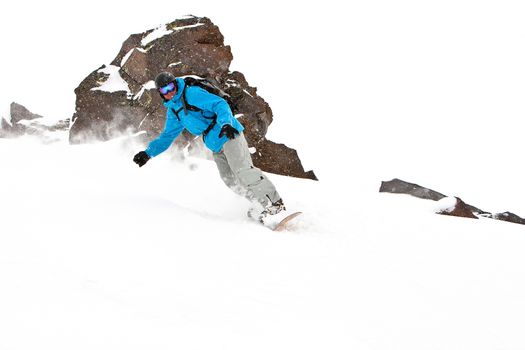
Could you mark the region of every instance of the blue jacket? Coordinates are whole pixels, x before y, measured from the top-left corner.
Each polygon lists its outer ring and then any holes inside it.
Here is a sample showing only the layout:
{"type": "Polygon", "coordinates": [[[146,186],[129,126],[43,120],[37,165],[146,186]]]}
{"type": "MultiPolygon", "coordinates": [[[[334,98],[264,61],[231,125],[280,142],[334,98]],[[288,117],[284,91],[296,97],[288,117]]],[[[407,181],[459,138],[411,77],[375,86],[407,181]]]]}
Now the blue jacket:
{"type": "Polygon", "coordinates": [[[177,94],[169,101],[165,101],[164,105],[167,109],[166,122],[163,132],[147,146],[146,152],[150,157],[154,157],[165,151],[181,133],[185,129],[195,136],[202,135],[216,118],[216,124],[203,138],[205,144],[212,152],[219,152],[223,146],[229,139],[225,136],[219,137],[220,130],[224,125],[229,124],[241,133],[244,129],[238,120],[234,117],[228,104],[224,99],[197,86],[187,86],[185,89],[185,81],[181,78],[176,78],[177,90],[177,94]],[[197,107],[202,110],[196,111],[184,110],[181,97],[184,90],[187,104],[197,107]]]}

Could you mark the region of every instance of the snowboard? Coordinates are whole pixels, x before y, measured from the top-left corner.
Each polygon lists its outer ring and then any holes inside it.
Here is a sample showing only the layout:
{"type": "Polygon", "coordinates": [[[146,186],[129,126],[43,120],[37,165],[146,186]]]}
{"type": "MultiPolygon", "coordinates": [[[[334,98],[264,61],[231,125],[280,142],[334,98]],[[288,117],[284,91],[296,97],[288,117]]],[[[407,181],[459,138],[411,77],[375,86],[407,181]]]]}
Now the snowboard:
{"type": "Polygon", "coordinates": [[[290,222],[292,221],[297,217],[303,213],[301,212],[295,212],[287,216],[278,223],[272,230],[275,231],[279,231],[277,232],[283,231],[287,229],[290,222]]]}

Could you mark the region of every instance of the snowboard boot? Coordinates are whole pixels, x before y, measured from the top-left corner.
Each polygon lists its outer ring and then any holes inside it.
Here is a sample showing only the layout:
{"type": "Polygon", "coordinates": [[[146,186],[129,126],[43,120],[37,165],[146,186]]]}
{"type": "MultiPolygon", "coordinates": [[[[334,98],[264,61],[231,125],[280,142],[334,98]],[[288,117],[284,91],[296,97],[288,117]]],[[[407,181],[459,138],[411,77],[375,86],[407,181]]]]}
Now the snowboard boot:
{"type": "Polygon", "coordinates": [[[254,219],[266,225],[267,222],[274,221],[280,222],[283,218],[287,216],[287,212],[282,199],[280,199],[274,203],[272,203],[261,211],[260,209],[254,207],[249,210],[247,214],[250,218],[254,219]]]}

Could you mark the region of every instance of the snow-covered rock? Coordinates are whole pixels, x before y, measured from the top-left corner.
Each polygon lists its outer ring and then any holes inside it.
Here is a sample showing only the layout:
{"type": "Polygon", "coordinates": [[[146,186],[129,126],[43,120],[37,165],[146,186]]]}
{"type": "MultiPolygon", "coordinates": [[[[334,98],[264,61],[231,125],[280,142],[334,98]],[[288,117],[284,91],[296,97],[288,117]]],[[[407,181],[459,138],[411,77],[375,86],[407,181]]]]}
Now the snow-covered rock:
{"type": "Polygon", "coordinates": [[[467,204],[457,197],[445,197],[438,201],[437,202],[435,210],[437,214],[454,216],[472,218],[477,219],[477,216],[475,216],[467,204]]]}
{"type": "Polygon", "coordinates": [[[23,135],[32,135],[47,140],[51,139],[48,134],[57,131],[66,131],[69,127],[69,120],[63,120],[50,124],[46,124],[47,121],[40,115],[31,112],[25,107],[12,101],[10,108],[10,116],[9,121],[3,117],[0,124],[0,138],[10,138],[19,137],[23,135]]]}
{"type": "Polygon", "coordinates": [[[476,219],[480,217],[490,218],[520,224],[525,224],[525,219],[513,213],[509,212],[499,213],[493,214],[466,203],[458,197],[447,196],[438,192],[413,183],[407,182],[396,178],[392,180],[382,182],[379,192],[403,194],[407,194],[418,198],[436,201],[434,208],[434,212],[438,214],[463,217],[472,218],[476,219]]]}
{"type": "MultiPolygon", "coordinates": [[[[235,106],[234,112],[245,127],[245,135],[250,146],[259,150],[252,155],[255,165],[268,172],[297,177],[317,179],[313,171],[305,171],[295,150],[280,143],[272,142],[266,139],[267,130],[273,119],[272,109],[257,93],[257,89],[249,85],[242,73],[228,71],[233,57],[230,47],[224,44],[224,38],[219,29],[206,17],[187,16],[143,33],[131,35],[123,44],[120,51],[111,64],[100,67],[83,80],[76,90],[76,107],[70,134],[70,143],[81,143],[88,140],[107,140],[125,134],[145,131],[141,140],[145,143],[156,137],[163,129],[165,122],[165,109],[156,90],[151,88],[151,83],[160,71],[170,71],[176,76],[196,75],[214,80],[230,95],[235,106]]],[[[189,133],[183,133],[175,143],[180,147],[194,147],[201,140],[195,140],[189,133]]]]}

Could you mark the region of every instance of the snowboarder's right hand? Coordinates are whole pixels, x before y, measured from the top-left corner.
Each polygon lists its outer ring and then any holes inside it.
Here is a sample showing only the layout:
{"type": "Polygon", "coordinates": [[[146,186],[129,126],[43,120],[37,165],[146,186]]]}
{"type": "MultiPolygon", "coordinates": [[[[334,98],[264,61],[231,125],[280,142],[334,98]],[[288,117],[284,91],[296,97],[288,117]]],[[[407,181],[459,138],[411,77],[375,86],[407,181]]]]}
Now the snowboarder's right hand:
{"type": "Polygon", "coordinates": [[[220,137],[226,136],[230,140],[235,138],[239,133],[239,131],[235,129],[232,125],[228,124],[225,124],[222,128],[219,134],[219,138],[220,137]]]}
{"type": "Polygon", "coordinates": [[[144,151],[140,151],[142,152],[139,152],[134,156],[133,161],[141,167],[146,164],[149,159],[152,158],[144,151]]]}

